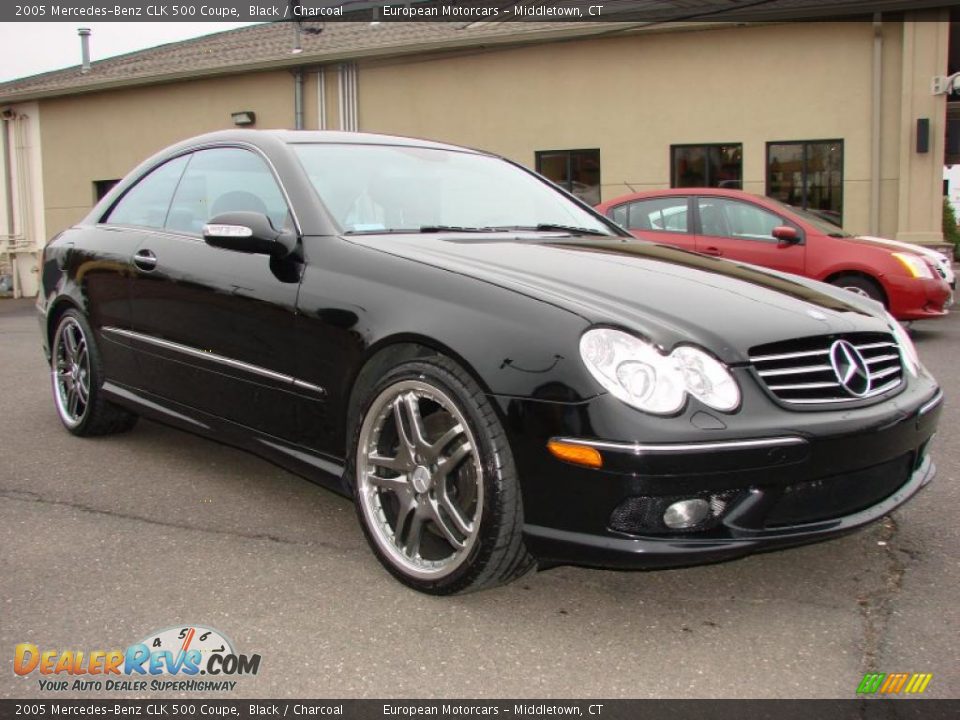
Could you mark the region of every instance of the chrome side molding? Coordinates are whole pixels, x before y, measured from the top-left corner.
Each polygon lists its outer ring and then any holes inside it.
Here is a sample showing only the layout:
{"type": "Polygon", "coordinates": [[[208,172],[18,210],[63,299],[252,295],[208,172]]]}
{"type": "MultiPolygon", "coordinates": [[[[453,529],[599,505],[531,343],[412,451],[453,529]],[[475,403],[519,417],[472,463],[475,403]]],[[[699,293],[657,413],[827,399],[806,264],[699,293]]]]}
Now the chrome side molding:
{"type": "Polygon", "coordinates": [[[943,401],[944,397],[942,389],[938,388],[936,392],[932,398],[926,402],[919,408],[918,413],[921,417],[928,413],[936,407],[943,401]]]}
{"type": "Polygon", "coordinates": [[[227,357],[211,352],[130,330],[108,326],[103,326],[101,331],[142,342],[193,357],[241,370],[312,392],[322,397],[326,397],[327,393],[325,389],[321,387],[286,374],[276,372],[266,368],[227,357]]]}
{"type": "Polygon", "coordinates": [[[636,455],[661,454],[684,454],[708,451],[721,451],[802,445],[807,444],[807,440],[794,436],[784,436],[783,437],[692,443],[674,443],[648,444],[621,442],[614,442],[573,438],[555,438],[561,442],[576,444],[602,449],[628,453],[636,455]]]}

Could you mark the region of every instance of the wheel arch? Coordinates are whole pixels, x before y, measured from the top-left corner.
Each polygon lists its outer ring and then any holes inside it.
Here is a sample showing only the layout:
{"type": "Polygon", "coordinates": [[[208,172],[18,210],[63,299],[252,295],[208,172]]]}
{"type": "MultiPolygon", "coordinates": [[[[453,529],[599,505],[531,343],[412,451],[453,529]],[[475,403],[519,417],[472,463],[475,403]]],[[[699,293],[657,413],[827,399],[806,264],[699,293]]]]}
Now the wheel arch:
{"type": "Polygon", "coordinates": [[[345,452],[349,455],[352,434],[351,430],[358,418],[361,402],[366,390],[372,387],[388,369],[404,362],[439,355],[444,355],[461,366],[488,395],[491,391],[488,385],[469,362],[459,353],[447,345],[429,336],[411,333],[403,333],[382,338],[368,348],[362,360],[358,365],[358,369],[348,381],[349,393],[341,420],[346,431],[346,443],[345,452]]]}
{"type": "Polygon", "coordinates": [[[45,330],[48,347],[52,348],[53,338],[53,334],[57,325],[62,317],[68,310],[74,309],[82,313],[82,309],[75,299],[67,295],[61,295],[53,300],[47,310],[46,317],[46,326],[45,330]]]}
{"type": "Polygon", "coordinates": [[[884,300],[884,305],[889,308],[890,302],[890,298],[886,288],[880,278],[875,275],[861,269],[850,269],[833,270],[830,274],[823,278],[823,282],[836,285],[836,281],[843,277],[849,276],[863,279],[871,283],[878,289],[884,300]]]}

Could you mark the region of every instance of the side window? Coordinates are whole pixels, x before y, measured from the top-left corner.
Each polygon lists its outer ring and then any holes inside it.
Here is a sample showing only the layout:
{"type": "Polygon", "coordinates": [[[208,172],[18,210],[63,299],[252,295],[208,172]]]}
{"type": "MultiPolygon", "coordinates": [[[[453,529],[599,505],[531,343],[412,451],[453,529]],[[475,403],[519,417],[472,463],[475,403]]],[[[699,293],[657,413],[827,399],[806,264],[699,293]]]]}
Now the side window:
{"type": "Polygon", "coordinates": [[[123,195],[104,221],[111,224],[131,225],[155,228],[163,228],[174,192],[187,164],[187,157],[180,157],[169,161],[152,171],[123,195]]]}
{"type": "Polygon", "coordinates": [[[267,216],[277,230],[289,224],[288,208],[278,184],[264,160],[252,152],[237,148],[215,148],[194,152],[176,191],[166,223],[168,229],[200,235],[204,225],[212,218],[223,213],[237,211],[257,212],[267,216]]]}
{"type": "Polygon", "coordinates": [[[684,233],[688,232],[688,201],[686,197],[669,197],[638,201],[629,204],[628,209],[627,227],[631,230],[647,230],[684,233]]]}
{"type": "Polygon", "coordinates": [[[777,242],[772,233],[773,229],[786,223],[775,214],[751,204],[719,198],[700,197],[698,201],[698,205],[703,235],[769,242],[777,242]]]}
{"type": "Polygon", "coordinates": [[[622,204],[611,209],[609,215],[612,220],[623,228],[628,228],[628,205],[622,204]]]}

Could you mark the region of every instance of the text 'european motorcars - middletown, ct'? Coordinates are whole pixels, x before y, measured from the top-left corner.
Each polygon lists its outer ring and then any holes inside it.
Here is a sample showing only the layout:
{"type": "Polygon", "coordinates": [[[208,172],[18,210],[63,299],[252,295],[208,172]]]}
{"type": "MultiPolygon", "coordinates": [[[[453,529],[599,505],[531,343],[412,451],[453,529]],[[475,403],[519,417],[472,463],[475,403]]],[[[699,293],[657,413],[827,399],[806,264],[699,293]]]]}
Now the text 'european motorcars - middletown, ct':
{"type": "Polygon", "coordinates": [[[518,164],[482,152],[406,138],[334,132],[223,131],[180,142],[137,166],[80,222],[55,237],[45,250],[38,308],[58,416],[72,434],[90,436],[127,431],[140,415],[247,449],[353,498],[361,527],[376,557],[397,579],[423,592],[449,594],[503,584],[534,568],[566,563],[615,568],[659,568],[717,561],[837,536],[875,521],[910,499],[936,472],[928,452],[943,398],[905,331],[878,302],[820,282],[639,240],[584,204],[518,164]]]}

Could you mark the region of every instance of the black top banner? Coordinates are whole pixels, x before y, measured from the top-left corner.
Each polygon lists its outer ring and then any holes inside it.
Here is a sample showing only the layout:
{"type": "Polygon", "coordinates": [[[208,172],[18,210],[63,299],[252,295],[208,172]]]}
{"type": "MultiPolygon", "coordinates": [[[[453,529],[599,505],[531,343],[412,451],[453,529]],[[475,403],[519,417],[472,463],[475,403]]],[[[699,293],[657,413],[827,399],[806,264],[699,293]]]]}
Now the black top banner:
{"type": "Polygon", "coordinates": [[[0,3],[0,22],[27,21],[73,22],[96,21],[183,21],[187,22],[258,21],[324,22],[344,21],[365,22],[403,22],[418,21],[441,22],[649,22],[717,21],[740,22],[752,21],[861,19],[877,12],[893,12],[960,5],[959,0],[353,0],[27,0],[0,3]]]}
{"type": "Polygon", "coordinates": [[[235,718],[245,720],[249,718],[329,718],[406,720],[432,717],[457,720],[483,718],[537,720],[571,717],[592,720],[936,720],[956,719],[960,713],[960,700],[867,699],[855,700],[611,700],[596,699],[544,700],[349,700],[339,699],[290,700],[217,700],[188,698],[177,700],[61,700],[46,698],[31,700],[0,700],[0,720],[30,719],[35,720],[69,717],[235,718]]]}

